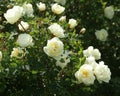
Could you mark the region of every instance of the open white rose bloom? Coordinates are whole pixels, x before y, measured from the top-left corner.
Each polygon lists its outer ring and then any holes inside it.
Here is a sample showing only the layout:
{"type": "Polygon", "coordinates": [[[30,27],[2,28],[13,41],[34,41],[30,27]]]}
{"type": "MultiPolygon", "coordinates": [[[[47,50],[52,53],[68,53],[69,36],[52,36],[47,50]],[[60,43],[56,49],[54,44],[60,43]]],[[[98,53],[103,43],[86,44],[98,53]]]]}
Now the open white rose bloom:
{"type": "Polygon", "coordinates": [[[19,46],[24,47],[32,46],[33,44],[33,40],[31,35],[24,33],[22,35],[21,33],[18,37],[17,42],[19,46]]]}
{"type": "Polygon", "coordinates": [[[94,71],[95,75],[96,75],[97,79],[100,83],[104,82],[108,83],[111,78],[111,74],[110,70],[106,64],[105,66],[103,61],[99,62],[99,63],[96,67],[94,71]]]}
{"type": "Polygon", "coordinates": [[[57,23],[53,23],[53,24],[48,27],[48,28],[52,34],[60,38],[61,38],[65,37],[63,28],[58,24],[57,23]]]}
{"type": "Polygon", "coordinates": [[[59,38],[55,37],[50,40],[48,40],[47,44],[48,45],[44,47],[44,52],[49,56],[54,57],[52,58],[57,58],[61,56],[63,52],[64,46],[63,42],[59,39],[59,38]]]}
{"type": "Polygon", "coordinates": [[[77,21],[74,19],[69,19],[69,22],[68,23],[70,28],[72,29],[76,27],[77,25],[77,21]]]}
{"type": "Polygon", "coordinates": [[[94,49],[93,46],[89,46],[86,50],[83,50],[83,53],[85,57],[93,56],[96,60],[102,59],[101,58],[101,54],[99,50],[98,49],[94,49]]]}
{"type": "Polygon", "coordinates": [[[46,5],[44,3],[40,2],[41,3],[36,4],[39,10],[41,11],[45,11],[46,9],[46,5]]]}
{"type": "Polygon", "coordinates": [[[24,50],[23,52],[22,48],[18,47],[17,48],[13,48],[13,52],[12,50],[10,57],[11,55],[11,59],[13,57],[18,58],[22,58],[24,55],[24,50]]]}
{"type": "Polygon", "coordinates": [[[104,9],[104,14],[106,18],[111,19],[114,17],[114,10],[113,6],[109,6],[104,9]]]}
{"type": "Polygon", "coordinates": [[[108,36],[108,32],[104,29],[100,29],[102,30],[97,30],[95,33],[97,39],[101,41],[106,41],[108,36]]]}
{"type": "Polygon", "coordinates": [[[94,84],[95,77],[93,72],[93,68],[89,65],[85,64],[81,66],[79,70],[75,73],[75,77],[78,79],[78,83],[84,83],[85,85],[89,85],[94,84]]]}
{"type": "Polygon", "coordinates": [[[24,4],[23,7],[24,11],[23,9],[24,15],[27,15],[29,17],[34,17],[33,12],[34,12],[32,4],[28,3],[29,4],[24,4]]]}
{"type": "Polygon", "coordinates": [[[54,5],[53,3],[51,10],[52,8],[52,12],[59,15],[60,14],[64,12],[65,8],[63,6],[59,5],[56,3],[54,5]]]}
{"type": "Polygon", "coordinates": [[[19,6],[15,6],[11,9],[8,9],[6,13],[4,13],[4,16],[9,23],[12,24],[16,23],[21,17],[23,14],[23,8],[19,6]]]}

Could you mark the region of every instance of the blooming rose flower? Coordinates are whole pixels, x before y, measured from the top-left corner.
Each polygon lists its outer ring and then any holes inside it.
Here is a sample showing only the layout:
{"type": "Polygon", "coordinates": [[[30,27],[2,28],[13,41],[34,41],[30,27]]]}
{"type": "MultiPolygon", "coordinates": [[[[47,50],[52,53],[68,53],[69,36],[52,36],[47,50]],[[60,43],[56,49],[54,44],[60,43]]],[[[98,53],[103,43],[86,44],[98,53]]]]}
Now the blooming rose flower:
{"type": "Polygon", "coordinates": [[[60,39],[56,37],[55,37],[50,40],[48,40],[47,44],[48,45],[43,48],[45,53],[49,56],[53,57],[54,58],[61,57],[59,56],[63,53],[64,45],[62,41],[60,41],[60,39]]]}
{"type": "Polygon", "coordinates": [[[103,61],[102,61],[100,62],[99,63],[96,67],[94,71],[95,76],[96,74],[97,79],[101,84],[103,80],[105,82],[108,83],[111,78],[111,74],[110,70],[106,64],[105,66],[103,61]]]}
{"type": "Polygon", "coordinates": [[[23,8],[19,6],[15,6],[11,9],[8,9],[6,13],[5,12],[4,16],[9,23],[12,24],[16,23],[21,17],[23,14],[23,8]]]}
{"type": "Polygon", "coordinates": [[[2,52],[0,50],[0,62],[2,59],[2,52]]]}
{"type": "Polygon", "coordinates": [[[104,9],[104,14],[106,18],[111,19],[114,17],[114,10],[113,6],[109,6],[104,9]]]}
{"type": "Polygon", "coordinates": [[[101,54],[99,50],[98,49],[94,49],[93,46],[89,46],[88,49],[84,50],[83,51],[83,55],[86,57],[92,56],[96,59],[94,60],[99,60],[101,58],[101,54]]]}
{"type": "Polygon", "coordinates": [[[34,17],[33,13],[34,11],[32,5],[33,4],[27,3],[29,4],[24,4],[23,6],[24,10],[24,14],[25,14],[29,17],[34,17]]]}
{"type": "Polygon", "coordinates": [[[75,76],[78,81],[78,83],[84,83],[85,85],[89,85],[94,84],[95,76],[94,75],[92,66],[88,65],[89,64],[85,64],[81,66],[79,70],[75,73],[75,76]]]}
{"type": "Polygon", "coordinates": [[[54,0],[54,1],[63,5],[65,5],[66,1],[67,0],[54,0]]]}
{"type": "Polygon", "coordinates": [[[86,57],[88,57],[92,55],[93,54],[91,54],[94,49],[93,46],[89,46],[86,50],[83,50],[83,55],[86,57]]]}
{"type": "Polygon", "coordinates": [[[54,5],[53,3],[51,10],[52,8],[52,12],[56,14],[60,14],[64,12],[65,8],[63,6],[59,5],[56,3],[54,5]]]}
{"type": "Polygon", "coordinates": [[[13,48],[13,52],[12,50],[10,57],[22,58],[24,55],[24,51],[19,47],[17,48],[13,48]]]}
{"type": "Polygon", "coordinates": [[[101,59],[101,54],[99,50],[98,49],[94,49],[92,52],[92,56],[97,60],[101,59]]]}
{"type": "Polygon", "coordinates": [[[66,20],[66,16],[63,16],[59,18],[60,23],[61,22],[65,22],[66,20]]]}
{"type": "Polygon", "coordinates": [[[108,32],[104,29],[100,29],[102,30],[97,30],[95,33],[97,39],[101,41],[106,41],[108,36],[108,32]]]}
{"type": "Polygon", "coordinates": [[[36,4],[39,10],[41,11],[45,11],[46,9],[46,5],[44,3],[40,2],[39,4],[36,4]]]}
{"type": "Polygon", "coordinates": [[[21,21],[19,25],[18,24],[19,30],[24,31],[28,29],[29,28],[29,24],[27,22],[21,21]]]}
{"type": "Polygon", "coordinates": [[[33,40],[31,35],[24,33],[25,34],[20,34],[18,37],[17,42],[19,46],[24,47],[25,47],[33,45],[33,40]]]}
{"type": "Polygon", "coordinates": [[[48,27],[48,28],[52,34],[60,38],[61,38],[65,37],[63,28],[58,24],[57,23],[53,23],[53,24],[48,27]]]}
{"type": "Polygon", "coordinates": [[[77,25],[77,21],[74,19],[69,19],[69,23],[68,21],[69,26],[71,29],[76,27],[77,25]]]}
{"type": "Polygon", "coordinates": [[[98,65],[97,64],[94,57],[92,56],[88,56],[90,57],[87,57],[84,64],[88,64],[92,66],[94,70],[94,68],[98,65]]]}

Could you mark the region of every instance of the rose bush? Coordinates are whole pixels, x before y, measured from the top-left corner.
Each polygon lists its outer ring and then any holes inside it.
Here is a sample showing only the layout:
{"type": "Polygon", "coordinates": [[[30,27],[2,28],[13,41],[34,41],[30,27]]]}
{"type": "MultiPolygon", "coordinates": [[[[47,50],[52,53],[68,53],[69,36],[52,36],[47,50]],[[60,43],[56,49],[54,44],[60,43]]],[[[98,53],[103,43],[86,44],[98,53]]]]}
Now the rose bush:
{"type": "MultiPolygon", "coordinates": [[[[119,68],[120,56],[120,42],[119,44],[120,36],[120,30],[119,24],[120,26],[120,17],[119,19],[120,13],[120,6],[119,8],[120,1],[118,0],[110,1],[112,0],[96,0],[98,1],[92,0],[88,0],[90,1],[84,0],[72,0],[69,4],[67,3],[66,9],[69,8],[70,8],[70,10],[66,10],[67,15],[66,16],[70,18],[77,18],[78,16],[80,23],[79,21],[78,25],[81,25],[76,27],[77,31],[77,33],[81,33],[81,38],[83,41],[83,47],[87,49],[90,45],[94,46],[94,48],[98,48],[100,50],[102,59],[105,63],[107,65],[108,65],[111,71],[112,75],[111,82],[110,80],[109,84],[103,85],[105,84],[99,85],[96,88],[95,86],[91,89],[93,89],[91,94],[91,90],[87,91],[87,92],[80,89],[82,87],[78,87],[79,91],[81,90],[83,93],[77,91],[77,90],[73,92],[77,92],[80,94],[78,95],[92,96],[96,95],[99,96],[108,96],[106,95],[115,96],[119,96],[120,92],[120,88],[119,84],[120,76],[119,72],[120,72],[119,68]],[[95,32],[99,30],[104,29],[106,30],[108,35],[106,39],[106,36],[104,35],[101,37],[105,36],[106,40],[107,41],[102,41],[96,38],[95,32]],[[85,28],[86,30],[86,31],[82,33],[81,29],[81,28],[85,28]],[[106,13],[105,12],[105,9],[108,8],[106,13]],[[107,14],[107,15],[109,18],[106,17],[105,14],[107,14]],[[109,90],[105,90],[108,89],[109,87],[109,90]],[[111,16],[111,19],[109,19],[110,18],[111,16]],[[97,91],[100,90],[99,92],[97,91]]],[[[100,33],[101,35],[102,33],[102,32],[100,33]]]]}
{"type": "MultiPolygon", "coordinates": [[[[114,82],[114,77],[111,81],[111,75],[114,76],[114,72],[112,66],[113,60],[109,58],[110,56],[115,58],[119,61],[119,57],[117,52],[115,52],[119,50],[119,42],[114,46],[111,37],[113,38],[111,31],[118,26],[118,22],[116,13],[118,9],[117,5],[118,3],[113,3],[116,7],[111,6],[111,2],[104,1],[98,0],[99,1],[90,0],[92,1],[82,0],[39,0],[4,0],[0,2],[0,43],[0,87],[0,95],[11,96],[67,96],[76,96],[80,95],[89,96],[106,96],[108,95],[109,91],[104,90],[106,87],[113,88],[117,87],[119,90],[119,86],[111,87],[113,82],[115,84],[119,83],[118,81],[114,82]],[[111,49],[108,53],[108,49],[112,45],[111,49]],[[114,56],[112,55],[111,52],[114,52],[114,56]],[[99,92],[96,90],[101,89],[99,92]],[[109,26],[113,25],[112,28],[109,26]]],[[[117,91],[114,91],[115,92],[110,94],[117,96],[117,91]]],[[[114,36],[120,37],[116,35],[118,33],[114,33],[114,36]]],[[[114,30],[120,30],[119,29],[114,30]]]]}

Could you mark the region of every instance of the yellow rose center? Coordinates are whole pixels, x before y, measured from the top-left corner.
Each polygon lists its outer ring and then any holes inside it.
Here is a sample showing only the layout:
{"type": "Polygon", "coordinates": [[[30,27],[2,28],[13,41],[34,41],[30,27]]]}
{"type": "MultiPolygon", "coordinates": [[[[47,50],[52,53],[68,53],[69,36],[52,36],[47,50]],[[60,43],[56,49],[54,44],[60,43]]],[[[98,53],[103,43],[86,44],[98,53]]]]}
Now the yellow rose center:
{"type": "Polygon", "coordinates": [[[19,50],[17,48],[14,52],[14,56],[17,57],[19,53],[19,50]]]}
{"type": "Polygon", "coordinates": [[[53,48],[53,52],[54,52],[58,51],[59,47],[57,43],[55,42],[53,43],[52,43],[49,45],[53,48]]]}
{"type": "Polygon", "coordinates": [[[89,74],[90,73],[86,70],[82,70],[83,77],[87,78],[89,74]]]}

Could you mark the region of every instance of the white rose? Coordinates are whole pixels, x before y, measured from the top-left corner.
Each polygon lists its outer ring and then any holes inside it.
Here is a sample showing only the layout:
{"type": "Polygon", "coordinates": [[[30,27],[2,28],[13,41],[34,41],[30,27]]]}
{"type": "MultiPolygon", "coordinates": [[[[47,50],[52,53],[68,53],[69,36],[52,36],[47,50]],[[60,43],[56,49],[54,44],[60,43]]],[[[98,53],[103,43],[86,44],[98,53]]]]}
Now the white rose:
{"type": "Polygon", "coordinates": [[[63,6],[59,5],[56,3],[54,5],[53,3],[51,10],[52,8],[52,12],[56,14],[60,14],[64,12],[65,8],[63,6]]]}
{"type": "Polygon", "coordinates": [[[98,49],[94,49],[93,46],[89,46],[86,50],[83,50],[83,55],[86,57],[92,56],[96,59],[94,60],[97,60],[101,59],[101,54],[99,50],[98,49]]]}
{"type": "Polygon", "coordinates": [[[2,59],[2,52],[0,50],[0,62],[2,59]]]}
{"type": "Polygon", "coordinates": [[[40,2],[39,4],[36,4],[39,10],[41,11],[45,11],[46,9],[46,5],[44,3],[40,2]]]}
{"type": "Polygon", "coordinates": [[[18,37],[17,42],[19,46],[24,47],[25,47],[33,45],[33,40],[31,35],[24,33],[25,34],[20,34],[18,37]]]}
{"type": "Polygon", "coordinates": [[[98,49],[94,49],[92,52],[92,56],[97,60],[101,59],[101,54],[99,50],[98,49]]]}
{"type": "Polygon", "coordinates": [[[89,64],[85,64],[81,66],[79,70],[75,73],[75,76],[78,81],[78,83],[84,83],[85,85],[89,85],[94,84],[95,77],[93,73],[93,69],[92,66],[88,65],[89,64]]]}
{"type": "Polygon", "coordinates": [[[100,62],[99,63],[96,67],[94,71],[95,76],[96,74],[97,79],[101,84],[103,80],[105,82],[108,83],[111,78],[111,74],[110,70],[106,64],[105,66],[103,61],[102,61],[100,62]]]}
{"type": "Polygon", "coordinates": [[[63,16],[59,18],[60,23],[61,22],[65,22],[66,20],[66,16],[63,16]]]}
{"type": "Polygon", "coordinates": [[[63,28],[58,24],[57,23],[53,23],[53,24],[48,27],[48,28],[52,34],[60,38],[61,38],[65,37],[63,28]]]}
{"type": "Polygon", "coordinates": [[[24,4],[23,6],[24,10],[24,14],[25,14],[29,17],[34,17],[33,13],[34,11],[32,5],[33,4],[27,3],[29,4],[24,4]]]}
{"type": "Polygon", "coordinates": [[[24,55],[24,51],[19,47],[17,48],[13,48],[13,52],[12,50],[10,57],[22,58],[24,55]]]}
{"type": "Polygon", "coordinates": [[[18,26],[19,30],[24,31],[25,31],[29,28],[29,24],[27,22],[21,21],[19,25],[18,23],[18,26]]]}
{"type": "Polygon", "coordinates": [[[69,19],[69,23],[68,21],[69,26],[71,29],[76,27],[77,25],[77,21],[74,19],[69,19]]]}
{"type": "Polygon", "coordinates": [[[16,23],[21,17],[23,14],[23,8],[19,6],[15,6],[11,9],[8,9],[6,13],[5,12],[4,16],[9,23],[12,24],[16,23]]]}
{"type": "Polygon", "coordinates": [[[91,56],[92,51],[94,50],[93,46],[89,46],[86,50],[83,50],[83,54],[86,58],[87,57],[91,56]]]}
{"type": "Polygon", "coordinates": [[[85,63],[86,64],[90,65],[94,68],[93,69],[97,66],[97,64],[94,57],[92,56],[90,56],[86,58],[85,63]]]}
{"type": "Polygon", "coordinates": [[[63,52],[64,46],[63,42],[58,39],[60,38],[55,37],[50,40],[48,40],[47,44],[48,45],[43,48],[45,53],[49,56],[54,57],[52,58],[56,58],[60,56],[63,52]]]}
{"type": "Polygon", "coordinates": [[[104,9],[104,14],[106,18],[111,19],[114,17],[114,10],[113,6],[109,6],[104,9]]]}
{"type": "Polygon", "coordinates": [[[108,32],[104,29],[102,29],[95,32],[95,34],[97,39],[101,41],[106,41],[108,36],[108,32]]]}
{"type": "Polygon", "coordinates": [[[54,1],[63,5],[65,5],[66,1],[67,0],[54,0],[54,1]]]}

